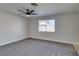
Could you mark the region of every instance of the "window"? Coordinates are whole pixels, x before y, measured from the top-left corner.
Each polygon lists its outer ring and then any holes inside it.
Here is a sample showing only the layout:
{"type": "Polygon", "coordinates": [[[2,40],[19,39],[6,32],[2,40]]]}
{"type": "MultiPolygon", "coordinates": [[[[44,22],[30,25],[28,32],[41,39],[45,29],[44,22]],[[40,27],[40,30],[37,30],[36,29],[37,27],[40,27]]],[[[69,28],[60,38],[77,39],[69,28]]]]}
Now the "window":
{"type": "Polygon", "coordinates": [[[39,23],[39,31],[42,32],[55,32],[55,20],[54,19],[52,20],[39,20],[38,25],[39,23]]]}

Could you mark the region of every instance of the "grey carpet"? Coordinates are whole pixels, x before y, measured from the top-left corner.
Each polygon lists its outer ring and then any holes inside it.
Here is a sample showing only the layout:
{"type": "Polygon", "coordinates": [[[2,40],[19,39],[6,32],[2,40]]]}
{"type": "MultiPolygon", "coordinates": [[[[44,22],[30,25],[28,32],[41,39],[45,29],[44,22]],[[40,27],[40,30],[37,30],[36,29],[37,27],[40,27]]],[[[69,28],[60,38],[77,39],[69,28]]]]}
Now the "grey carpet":
{"type": "Polygon", "coordinates": [[[77,54],[72,45],[60,43],[46,41],[33,39],[27,39],[14,43],[3,46],[0,47],[0,56],[76,56],[77,54]]]}

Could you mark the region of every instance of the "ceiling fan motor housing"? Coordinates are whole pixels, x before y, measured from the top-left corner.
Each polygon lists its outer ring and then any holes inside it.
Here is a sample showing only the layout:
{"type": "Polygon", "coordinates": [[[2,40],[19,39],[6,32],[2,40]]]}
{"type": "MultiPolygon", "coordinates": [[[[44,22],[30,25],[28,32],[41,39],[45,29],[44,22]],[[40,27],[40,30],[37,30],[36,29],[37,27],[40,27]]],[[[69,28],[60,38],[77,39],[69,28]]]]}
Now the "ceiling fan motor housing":
{"type": "Polygon", "coordinates": [[[30,15],[30,12],[27,12],[26,15],[30,15]]]}

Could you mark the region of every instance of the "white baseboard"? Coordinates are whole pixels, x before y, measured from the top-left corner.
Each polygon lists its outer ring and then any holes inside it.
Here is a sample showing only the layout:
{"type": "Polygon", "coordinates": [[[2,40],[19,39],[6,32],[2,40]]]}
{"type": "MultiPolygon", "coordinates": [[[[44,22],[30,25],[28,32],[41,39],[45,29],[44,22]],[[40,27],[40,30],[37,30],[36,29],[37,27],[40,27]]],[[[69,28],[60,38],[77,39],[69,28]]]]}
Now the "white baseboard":
{"type": "Polygon", "coordinates": [[[25,39],[30,38],[34,38],[44,40],[53,41],[57,42],[70,44],[74,44],[74,42],[70,42],[64,41],[60,40],[62,41],[58,40],[53,40],[55,39],[51,40],[53,39],[49,39],[38,37],[28,37],[20,39],[19,39],[6,42],[5,42],[1,44],[0,45],[1,46],[12,43],[25,39]]]}
{"type": "Polygon", "coordinates": [[[0,46],[6,45],[12,43],[25,39],[27,38],[22,38],[20,39],[12,40],[7,42],[1,43],[0,46]]]}
{"type": "Polygon", "coordinates": [[[45,40],[57,42],[69,44],[76,44],[73,42],[71,42],[59,40],[52,39],[54,40],[51,39],[49,39],[38,37],[30,37],[28,38],[33,38],[45,40]]]}

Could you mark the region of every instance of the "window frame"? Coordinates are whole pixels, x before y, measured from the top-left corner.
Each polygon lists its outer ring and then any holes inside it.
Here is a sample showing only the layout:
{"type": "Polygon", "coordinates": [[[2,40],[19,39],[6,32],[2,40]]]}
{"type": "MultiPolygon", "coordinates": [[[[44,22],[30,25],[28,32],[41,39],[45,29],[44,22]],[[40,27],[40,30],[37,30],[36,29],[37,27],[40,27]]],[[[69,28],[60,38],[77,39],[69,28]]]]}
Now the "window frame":
{"type": "Polygon", "coordinates": [[[55,21],[57,20],[53,19],[49,19],[49,20],[40,20],[38,22],[38,31],[41,32],[55,32],[56,31],[55,28],[55,21]],[[54,31],[48,31],[47,29],[47,25],[48,23],[47,22],[50,20],[55,20],[54,21],[54,25],[53,28],[54,26],[54,31]],[[46,31],[43,31],[39,30],[39,27],[41,26],[46,26],[46,31]],[[39,23],[41,21],[46,21],[46,23],[46,25],[40,25],[39,23]]]}

